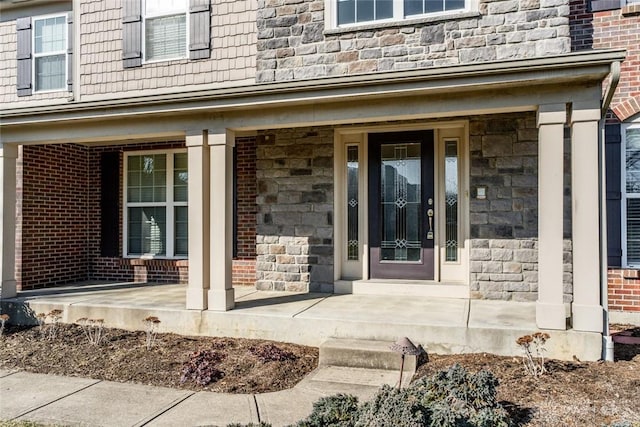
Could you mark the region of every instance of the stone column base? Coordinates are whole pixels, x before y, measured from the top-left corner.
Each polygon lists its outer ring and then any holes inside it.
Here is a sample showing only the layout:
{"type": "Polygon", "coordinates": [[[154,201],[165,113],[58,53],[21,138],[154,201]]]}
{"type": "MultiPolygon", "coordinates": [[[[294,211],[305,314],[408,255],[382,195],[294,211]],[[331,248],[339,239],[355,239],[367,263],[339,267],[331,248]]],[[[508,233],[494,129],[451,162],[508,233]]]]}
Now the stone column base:
{"type": "Polygon", "coordinates": [[[188,287],[186,293],[186,308],[192,310],[207,310],[207,294],[209,290],[207,289],[192,287],[188,287]]]}
{"type": "Polygon", "coordinates": [[[574,303],[572,306],[572,325],[574,330],[590,332],[603,332],[603,308],[599,305],[583,305],[574,303]]]}
{"type": "Polygon", "coordinates": [[[214,289],[208,290],[208,309],[214,311],[227,311],[233,309],[235,304],[235,292],[233,288],[221,291],[214,289]]]}
{"type": "Polygon", "coordinates": [[[539,329],[566,330],[566,317],[564,304],[557,304],[543,303],[539,301],[536,304],[536,323],[539,329]]]}
{"type": "Polygon", "coordinates": [[[17,296],[17,284],[16,280],[5,280],[1,282],[0,295],[0,299],[13,298],[17,296]]]}

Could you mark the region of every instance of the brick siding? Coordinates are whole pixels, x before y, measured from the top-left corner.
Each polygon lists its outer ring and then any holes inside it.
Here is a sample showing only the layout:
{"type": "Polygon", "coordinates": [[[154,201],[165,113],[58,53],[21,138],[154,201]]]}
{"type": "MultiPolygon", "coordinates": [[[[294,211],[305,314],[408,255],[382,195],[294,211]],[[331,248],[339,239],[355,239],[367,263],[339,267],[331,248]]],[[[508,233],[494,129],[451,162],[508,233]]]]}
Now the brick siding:
{"type": "Polygon", "coordinates": [[[640,112],[640,11],[637,5],[631,5],[624,8],[592,13],[587,10],[587,0],[573,0],[571,4],[571,15],[570,20],[572,47],[572,51],[607,49],[618,49],[622,48],[627,50],[627,56],[621,65],[621,74],[619,83],[610,107],[614,114],[622,122],[640,112]]]}
{"type": "Polygon", "coordinates": [[[609,309],[615,311],[621,311],[640,314],[640,271],[629,269],[610,269],[608,272],[609,289],[608,294],[609,309]]]}
{"type": "MultiPolygon", "coordinates": [[[[188,260],[132,259],[117,257],[101,257],[100,252],[100,175],[100,154],[108,151],[121,153],[119,199],[123,196],[122,178],[123,152],[129,151],[185,148],[183,141],[160,142],[90,147],[72,144],[37,146],[24,146],[18,164],[18,207],[16,271],[19,289],[30,289],[86,280],[167,283],[186,283],[188,279],[188,260]]],[[[239,223],[238,260],[234,260],[234,284],[255,285],[255,145],[255,138],[238,138],[239,187],[238,196],[239,223]]],[[[119,211],[119,251],[122,254],[122,210],[119,211]]]]}

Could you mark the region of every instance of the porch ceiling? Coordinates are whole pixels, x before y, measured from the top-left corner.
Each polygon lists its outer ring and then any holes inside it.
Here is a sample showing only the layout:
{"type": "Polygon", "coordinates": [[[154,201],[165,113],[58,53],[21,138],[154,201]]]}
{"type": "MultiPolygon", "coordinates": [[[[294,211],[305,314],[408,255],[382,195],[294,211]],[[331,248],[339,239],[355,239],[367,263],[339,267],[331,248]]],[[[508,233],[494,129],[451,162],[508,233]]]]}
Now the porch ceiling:
{"type": "Polygon", "coordinates": [[[437,68],[336,77],[280,83],[134,97],[72,102],[55,105],[4,109],[0,114],[3,143],[30,143],[64,141],[83,142],[108,141],[132,135],[151,137],[183,136],[192,129],[215,129],[254,130],[285,126],[301,126],[375,121],[388,116],[392,107],[393,119],[404,119],[512,111],[536,110],[538,104],[590,100],[601,97],[600,84],[610,72],[612,65],[625,58],[623,50],[576,53],[554,57],[450,66],[437,68]],[[75,121],[72,130],[68,125],[70,120],[75,121]]]}

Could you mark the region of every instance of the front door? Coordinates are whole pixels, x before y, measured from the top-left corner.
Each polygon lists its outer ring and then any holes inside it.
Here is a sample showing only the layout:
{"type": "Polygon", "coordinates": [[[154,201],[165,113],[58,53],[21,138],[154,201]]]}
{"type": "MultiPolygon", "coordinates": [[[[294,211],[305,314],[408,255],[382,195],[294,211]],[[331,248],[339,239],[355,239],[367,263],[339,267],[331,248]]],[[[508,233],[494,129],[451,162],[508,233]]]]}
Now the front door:
{"type": "Polygon", "coordinates": [[[369,233],[370,255],[370,277],[385,279],[434,280],[435,207],[434,202],[434,142],[433,131],[420,131],[418,132],[384,133],[369,134],[369,233]]]}

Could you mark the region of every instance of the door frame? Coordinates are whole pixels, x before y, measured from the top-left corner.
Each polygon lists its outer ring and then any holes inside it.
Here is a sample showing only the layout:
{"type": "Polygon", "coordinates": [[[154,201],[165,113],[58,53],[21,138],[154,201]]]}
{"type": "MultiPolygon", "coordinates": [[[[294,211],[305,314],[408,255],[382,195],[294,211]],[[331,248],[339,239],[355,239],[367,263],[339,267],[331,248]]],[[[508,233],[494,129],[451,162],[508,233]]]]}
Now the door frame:
{"type": "Polygon", "coordinates": [[[377,133],[434,130],[434,190],[436,194],[437,218],[434,225],[436,235],[434,259],[434,280],[425,283],[437,282],[442,284],[469,285],[469,130],[468,120],[452,120],[391,125],[340,127],[334,129],[334,282],[369,280],[369,246],[368,233],[369,227],[368,172],[368,133],[377,133]],[[444,156],[443,149],[445,140],[458,141],[459,159],[459,205],[458,214],[459,226],[458,230],[460,243],[457,262],[444,262],[444,244],[442,232],[444,228],[444,183],[442,177],[444,166],[444,156]],[[358,217],[358,260],[347,260],[346,240],[346,179],[347,175],[346,156],[348,146],[358,147],[358,203],[360,207],[358,217]]]}

